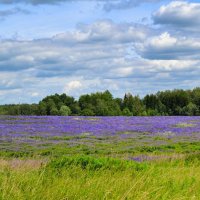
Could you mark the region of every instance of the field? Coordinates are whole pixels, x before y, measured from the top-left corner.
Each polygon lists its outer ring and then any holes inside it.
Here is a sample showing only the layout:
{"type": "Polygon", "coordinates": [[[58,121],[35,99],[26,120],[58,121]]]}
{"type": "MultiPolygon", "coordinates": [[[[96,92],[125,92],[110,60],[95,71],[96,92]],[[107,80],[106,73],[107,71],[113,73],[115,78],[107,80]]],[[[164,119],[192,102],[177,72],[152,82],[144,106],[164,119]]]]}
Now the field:
{"type": "Polygon", "coordinates": [[[70,117],[9,116],[0,116],[0,199],[4,200],[47,199],[57,200],[80,199],[117,199],[121,200],[134,199],[178,199],[200,199],[200,117],[78,117],[74,116],[70,117]]]}

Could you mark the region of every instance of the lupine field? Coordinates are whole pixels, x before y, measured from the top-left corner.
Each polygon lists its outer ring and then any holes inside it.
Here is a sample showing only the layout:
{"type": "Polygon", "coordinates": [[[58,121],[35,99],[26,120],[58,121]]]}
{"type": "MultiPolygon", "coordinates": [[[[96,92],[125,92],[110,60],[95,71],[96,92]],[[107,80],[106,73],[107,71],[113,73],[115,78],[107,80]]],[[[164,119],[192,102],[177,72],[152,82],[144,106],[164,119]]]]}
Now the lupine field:
{"type": "Polygon", "coordinates": [[[68,117],[52,116],[0,116],[0,199],[67,199],[160,199],[200,199],[200,117],[95,117],[84,117],[72,116],[68,117]]]}

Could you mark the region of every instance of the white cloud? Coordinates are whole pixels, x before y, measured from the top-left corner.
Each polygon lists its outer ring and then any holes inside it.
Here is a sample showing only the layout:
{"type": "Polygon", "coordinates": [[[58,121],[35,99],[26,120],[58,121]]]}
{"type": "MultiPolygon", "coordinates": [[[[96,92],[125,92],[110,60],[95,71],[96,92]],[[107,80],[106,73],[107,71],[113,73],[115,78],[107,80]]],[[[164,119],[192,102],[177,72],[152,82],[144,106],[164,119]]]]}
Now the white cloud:
{"type": "Polygon", "coordinates": [[[133,67],[128,67],[124,66],[126,67],[120,67],[116,69],[112,69],[111,72],[111,74],[115,74],[115,76],[124,77],[130,76],[133,72],[133,67]]]}
{"type": "Polygon", "coordinates": [[[31,93],[32,98],[33,97],[35,97],[39,96],[39,93],[38,92],[35,92],[31,93]]]}
{"type": "Polygon", "coordinates": [[[72,80],[74,81],[71,81],[68,83],[67,84],[65,87],[66,92],[67,91],[71,91],[72,90],[81,88],[82,86],[81,82],[77,80],[72,80]]]}
{"type": "Polygon", "coordinates": [[[121,23],[117,24],[112,22],[113,21],[105,20],[101,20],[89,25],[83,24],[78,26],[78,30],[71,32],[69,32],[58,34],[53,38],[54,40],[69,43],[74,43],[76,44],[77,42],[81,43],[90,44],[94,42],[97,43],[103,43],[107,42],[112,43],[112,42],[123,43],[127,43],[136,41],[140,40],[144,40],[149,30],[147,27],[140,25],[133,24],[129,23],[121,23]]]}
{"type": "Polygon", "coordinates": [[[167,32],[166,32],[164,33],[163,33],[159,36],[158,37],[154,37],[150,40],[148,40],[149,45],[153,46],[157,46],[158,48],[162,48],[171,47],[175,45],[176,45],[177,41],[178,40],[174,37],[170,36],[171,35],[167,32]]]}
{"type": "Polygon", "coordinates": [[[138,53],[143,57],[149,59],[165,60],[187,59],[191,60],[192,59],[200,59],[199,54],[200,56],[200,39],[198,38],[179,37],[171,36],[169,33],[165,32],[160,35],[148,38],[147,40],[142,43],[139,43],[135,45],[136,48],[138,53]]]}
{"type": "Polygon", "coordinates": [[[2,103],[37,102],[47,95],[66,92],[68,94],[77,97],[82,94],[109,89],[115,96],[123,97],[125,92],[131,92],[134,94],[143,94],[152,92],[163,89],[181,88],[187,88],[192,84],[194,87],[199,85],[200,63],[200,37],[186,36],[172,33],[166,30],[162,32],[159,30],[155,31],[150,28],[130,23],[117,23],[103,20],[91,24],[78,26],[74,31],[70,31],[56,35],[51,38],[36,40],[27,40],[23,41],[15,40],[0,40],[0,91],[0,100],[2,103]],[[12,95],[16,97],[12,99],[12,95]]]}
{"type": "Polygon", "coordinates": [[[32,76],[43,77],[68,76],[72,74],[79,74],[86,70],[93,70],[95,73],[105,71],[104,69],[109,67],[110,68],[115,67],[122,64],[118,62],[118,61],[126,56],[128,50],[135,41],[142,41],[146,36],[149,31],[148,28],[132,24],[120,23],[122,24],[117,24],[110,21],[99,21],[89,25],[83,25],[76,30],[69,32],[59,34],[51,38],[45,39],[25,41],[9,40],[4,40],[0,41],[0,71],[22,71],[31,70],[32,76]]]}
{"type": "Polygon", "coordinates": [[[179,28],[178,29],[182,28],[190,30],[194,30],[198,31],[199,30],[200,22],[200,3],[192,3],[185,1],[172,1],[172,2],[166,5],[161,6],[160,9],[153,14],[153,19],[155,24],[170,25],[174,27],[175,29],[179,28]]]}

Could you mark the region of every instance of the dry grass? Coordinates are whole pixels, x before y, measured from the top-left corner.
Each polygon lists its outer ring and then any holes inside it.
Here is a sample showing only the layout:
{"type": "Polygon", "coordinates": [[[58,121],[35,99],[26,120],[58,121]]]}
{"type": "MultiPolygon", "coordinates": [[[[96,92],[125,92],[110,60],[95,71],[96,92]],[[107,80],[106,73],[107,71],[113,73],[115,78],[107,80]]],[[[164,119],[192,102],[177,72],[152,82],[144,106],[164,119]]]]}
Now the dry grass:
{"type": "Polygon", "coordinates": [[[23,171],[34,169],[32,170],[37,170],[39,169],[47,163],[47,160],[31,159],[24,159],[26,160],[18,159],[0,159],[0,168],[1,170],[5,168],[8,168],[12,170],[25,170],[23,171]]]}

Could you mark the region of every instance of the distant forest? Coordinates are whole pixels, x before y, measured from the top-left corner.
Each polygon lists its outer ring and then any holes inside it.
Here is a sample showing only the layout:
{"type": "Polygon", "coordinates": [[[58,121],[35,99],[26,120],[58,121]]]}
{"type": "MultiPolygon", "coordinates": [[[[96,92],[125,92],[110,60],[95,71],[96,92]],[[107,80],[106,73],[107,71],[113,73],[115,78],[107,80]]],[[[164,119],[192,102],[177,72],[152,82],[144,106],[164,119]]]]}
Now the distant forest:
{"type": "Polygon", "coordinates": [[[158,92],[155,94],[149,94],[142,98],[133,95],[129,93],[124,95],[124,98],[113,98],[113,96],[108,90],[104,92],[100,92],[89,94],[83,95],[77,100],[74,98],[65,94],[57,94],[48,96],[43,99],[37,104],[24,104],[2,105],[0,107],[0,114],[3,115],[47,115],[66,116],[70,115],[77,116],[140,116],[158,116],[162,115],[166,116],[170,115],[176,115],[193,116],[200,115],[200,87],[192,90],[181,90],[177,89],[158,92]]]}

